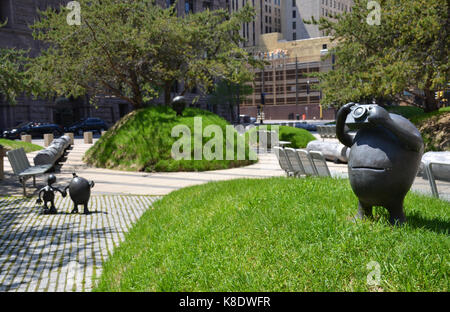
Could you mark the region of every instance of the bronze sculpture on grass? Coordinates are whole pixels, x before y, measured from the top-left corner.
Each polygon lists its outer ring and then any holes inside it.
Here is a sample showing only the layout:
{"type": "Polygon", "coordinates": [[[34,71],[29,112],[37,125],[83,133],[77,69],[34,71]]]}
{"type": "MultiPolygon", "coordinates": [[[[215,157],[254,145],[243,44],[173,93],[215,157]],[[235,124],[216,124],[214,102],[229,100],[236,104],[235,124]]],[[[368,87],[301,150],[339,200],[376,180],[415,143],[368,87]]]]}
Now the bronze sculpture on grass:
{"type": "Polygon", "coordinates": [[[354,103],[348,103],[338,110],[336,125],[336,131],[337,137],[341,143],[351,148],[348,163],[348,170],[351,187],[359,200],[357,218],[362,219],[372,216],[372,206],[383,206],[390,212],[390,224],[403,224],[406,220],[403,207],[403,201],[413,182],[418,170],[423,152],[423,141],[420,133],[410,121],[400,115],[389,113],[383,108],[375,104],[369,105],[361,105],[354,103]],[[355,138],[348,134],[348,129],[357,130],[355,138]]]}

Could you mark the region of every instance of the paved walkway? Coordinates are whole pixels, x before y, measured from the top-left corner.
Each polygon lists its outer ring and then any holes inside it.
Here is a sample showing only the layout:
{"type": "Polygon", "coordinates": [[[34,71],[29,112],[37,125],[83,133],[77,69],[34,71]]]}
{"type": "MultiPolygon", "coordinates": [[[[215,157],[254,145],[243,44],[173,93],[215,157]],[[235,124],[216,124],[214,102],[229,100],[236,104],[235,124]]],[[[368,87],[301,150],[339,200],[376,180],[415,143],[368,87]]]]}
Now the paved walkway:
{"type": "MultiPolygon", "coordinates": [[[[130,172],[87,167],[82,161],[82,158],[87,149],[93,145],[89,144],[84,144],[82,139],[76,139],[75,145],[68,155],[66,160],[58,170],[57,175],[57,182],[54,186],[64,186],[68,184],[72,176],[72,172],[77,172],[78,175],[90,180],[95,180],[95,186],[92,191],[95,195],[121,194],[158,195],[165,195],[177,189],[193,185],[215,181],[226,180],[240,178],[266,178],[272,176],[280,176],[284,175],[284,171],[282,171],[277,162],[274,154],[263,154],[259,156],[259,162],[250,166],[225,170],[218,170],[202,172],[183,172],[161,173],[130,172]]],[[[0,194],[7,195],[22,195],[21,185],[12,175],[12,170],[8,161],[5,157],[4,163],[6,176],[6,180],[0,183],[0,194]]],[[[45,185],[46,175],[37,178],[37,182],[38,188],[45,185]]],[[[29,181],[27,190],[30,194],[36,191],[32,186],[32,181],[29,181]]],[[[35,153],[29,153],[27,155],[32,165],[35,153]]],[[[33,142],[39,144],[40,141],[33,142]]]]}
{"type": "Polygon", "coordinates": [[[141,196],[93,196],[89,207],[93,214],[87,215],[69,213],[73,206],[68,196],[64,199],[58,196],[56,202],[59,212],[55,215],[41,215],[40,210],[35,203],[35,199],[12,198],[0,199],[0,291],[90,291],[93,286],[94,279],[100,276],[103,262],[124,237],[124,235],[130,227],[152,204],[159,197],[141,196]]]}

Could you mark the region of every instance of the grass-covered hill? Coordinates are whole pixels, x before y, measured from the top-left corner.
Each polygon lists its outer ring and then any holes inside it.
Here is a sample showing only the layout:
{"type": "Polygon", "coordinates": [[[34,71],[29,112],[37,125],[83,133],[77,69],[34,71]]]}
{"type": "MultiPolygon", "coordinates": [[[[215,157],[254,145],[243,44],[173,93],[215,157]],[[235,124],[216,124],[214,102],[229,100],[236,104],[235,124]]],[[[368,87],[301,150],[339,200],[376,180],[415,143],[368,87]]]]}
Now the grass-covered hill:
{"type": "Polygon", "coordinates": [[[450,107],[445,107],[433,112],[428,113],[424,113],[421,108],[406,106],[389,107],[389,111],[403,116],[416,125],[423,137],[425,145],[425,151],[450,151],[450,107]]]}
{"type": "Polygon", "coordinates": [[[2,145],[5,149],[10,150],[18,149],[23,147],[26,153],[31,152],[38,151],[44,148],[40,146],[26,142],[16,140],[0,139],[0,145],[2,145]]]}
{"type": "MultiPolygon", "coordinates": [[[[279,141],[288,141],[292,143],[285,147],[300,148],[305,148],[307,144],[311,141],[316,139],[310,132],[304,129],[287,126],[279,126],[279,141]]],[[[250,130],[246,132],[246,139],[248,140],[250,133],[259,130],[260,126],[256,127],[250,128],[250,130]]],[[[272,129],[270,125],[265,125],[262,129],[270,130],[272,129]]]]}
{"type": "Polygon", "coordinates": [[[97,291],[327,291],[449,291],[449,274],[448,251],[450,246],[449,229],[449,203],[435,198],[409,193],[405,201],[406,224],[401,227],[391,227],[386,209],[377,207],[374,211],[374,220],[351,222],[357,210],[357,200],[347,180],[327,178],[272,178],[267,179],[244,179],[210,183],[178,190],[155,202],[152,208],[145,212],[105,264],[97,291]],[[378,286],[367,285],[368,275],[374,268],[367,265],[374,261],[380,265],[380,280],[378,286]]]}
{"type": "MultiPolygon", "coordinates": [[[[171,108],[159,106],[157,107],[150,107],[134,111],[124,117],[100,138],[85,154],[84,161],[89,164],[99,167],[113,169],[139,171],[155,171],[159,172],[168,171],[199,171],[223,169],[247,165],[255,162],[255,156],[251,157],[247,145],[245,151],[245,160],[226,160],[226,128],[228,122],[215,114],[199,109],[189,108],[184,111],[182,116],[177,116],[171,108]],[[223,130],[223,160],[207,160],[203,156],[201,160],[194,160],[194,117],[202,117],[202,129],[210,125],[217,125],[223,130]],[[186,125],[191,131],[191,160],[175,160],[171,155],[172,145],[181,137],[171,137],[172,129],[178,125],[186,125]]],[[[237,145],[237,133],[234,129],[234,153],[236,157],[237,145]]],[[[202,137],[202,147],[215,136],[202,137]]]]}

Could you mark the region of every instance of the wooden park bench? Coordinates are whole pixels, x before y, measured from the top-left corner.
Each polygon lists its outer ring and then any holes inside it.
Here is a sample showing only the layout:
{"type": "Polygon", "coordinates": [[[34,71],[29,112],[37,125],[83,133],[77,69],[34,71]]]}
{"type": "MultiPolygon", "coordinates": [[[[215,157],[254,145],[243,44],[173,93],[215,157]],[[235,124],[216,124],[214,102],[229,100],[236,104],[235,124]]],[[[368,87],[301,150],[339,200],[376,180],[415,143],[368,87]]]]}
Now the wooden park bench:
{"type": "Polygon", "coordinates": [[[24,196],[27,196],[26,189],[26,181],[32,177],[33,179],[33,186],[36,187],[36,181],[35,176],[41,175],[45,173],[53,167],[53,164],[44,165],[36,166],[32,167],[29,162],[25,152],[23,148],[14,150],[10,151],[9,150],[6,154],[12,167],[14,174],[18,176],[19,180],[23,187],[24,196]]]}

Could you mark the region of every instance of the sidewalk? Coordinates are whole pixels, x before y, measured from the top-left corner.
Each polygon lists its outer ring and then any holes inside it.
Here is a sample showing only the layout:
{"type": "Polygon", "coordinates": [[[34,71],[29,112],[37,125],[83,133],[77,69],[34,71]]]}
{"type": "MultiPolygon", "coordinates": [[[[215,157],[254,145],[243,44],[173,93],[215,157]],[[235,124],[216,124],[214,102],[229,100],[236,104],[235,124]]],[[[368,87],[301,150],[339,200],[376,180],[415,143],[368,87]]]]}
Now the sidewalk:
{"type": "MultiPolygon", "coordinates": [[[[121,171],[89,167],[81,161],[84,154],[92,145],[90,144],[84,144],[82,139],[75,139],[75,143],[72,150],[70,150],[66,161],[61,164],[60,172],[56,172],[57,180],[56,186],[64,186],[68,184],[72,177],[72,172],[76,172],[80,176],[95,181],[95,186],[92,191],[92,195],[106,195],[110,194],[119,195],[129,194],[138,195],[165,195],[174,190],[193,185],[216,181],[240,178],[264,178],[274,176],[284,176],[284,171],[279,167],[274,154],[267,154],[259,155],[259,159],[258,163],[245,167],[223,170],[219,170],[200,172],[186,172],[152,173],[121,171]]],[[[12,177],[12,170],[8,160],[5,158],[5,166],[6,180],[0,182],[0,195],[22,195],[21,187],[16,178],[12,177]]],[[[38,188],[45,185],[46,174],[42,177],[37,178],[37,182],[38,188]]],[[[28,153],[27,155],[32,165],[35,153],[28,153]]],[[[32,181],[27,182],[29,193],[32,194],[32,181]]]]}

